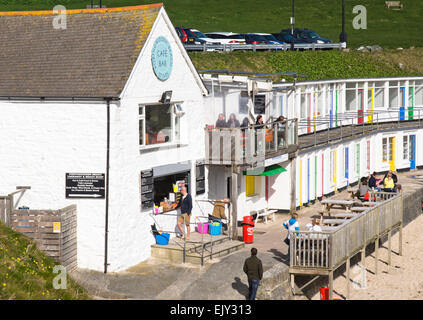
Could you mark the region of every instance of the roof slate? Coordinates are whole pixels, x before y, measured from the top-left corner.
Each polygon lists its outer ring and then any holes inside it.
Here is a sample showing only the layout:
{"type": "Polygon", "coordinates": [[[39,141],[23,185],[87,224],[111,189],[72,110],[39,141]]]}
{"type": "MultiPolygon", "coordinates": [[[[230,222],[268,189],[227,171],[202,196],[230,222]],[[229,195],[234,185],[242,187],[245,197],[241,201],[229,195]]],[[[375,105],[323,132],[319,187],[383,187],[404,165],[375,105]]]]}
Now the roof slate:
{"type": "Polygon", "coordinates": [[[118,97],[122,91],[155,21],[162,4],[106,9],[69,10],[66,16],[66,29],[55,29],[52,22],[59,17],[51,11],[17,12],[0,12],[0,96],[27,97],[118,97]]]}

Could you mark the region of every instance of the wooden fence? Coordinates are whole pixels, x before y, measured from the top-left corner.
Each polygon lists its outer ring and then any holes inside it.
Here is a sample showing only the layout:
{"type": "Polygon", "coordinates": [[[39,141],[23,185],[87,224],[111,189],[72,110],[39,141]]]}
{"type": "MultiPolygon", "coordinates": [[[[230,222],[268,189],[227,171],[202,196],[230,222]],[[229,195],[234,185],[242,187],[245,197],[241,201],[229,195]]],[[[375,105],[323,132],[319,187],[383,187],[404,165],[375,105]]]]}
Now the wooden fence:
{"type": "Polygon", "coordinates": [[[10,196],[0,196],[0,217],[1,221],[14,230],[23,234],[29,237],[35,241],[39,249],[43,251],[46,255],[53,258],[67,269],[67,271],[71,271],[77,267],[77,210],[76,205],[71,205],[62,209],[56,210],[28,210],[22,209],[18,210],[12,209],[13,198],[10,196]]]}
{"type": "MultiPolygon", "coordinates": [[[[372,207],[348,220],[330,232],[320,232],[296,231],[290,233],[290,270],[291,276],[295,274],[318,275],[329,275],[330,289],[334,270],[345,263],[349,266],[349,262],[350,258],[361,251],[363,260],[366,246],[374,241],[377,249],[379,239],[388,233],[389,239],[389,255],[391,250],[390,238],[392,229],[398,228],[401,231],[403,215],[403,203],[402,194],[391,193],[388,195],[376,192],[376,200],[382,200],[372,207]]],[[[400,234],[400,248],[399,252],[401,253],[401,233],[400,234]]]]}

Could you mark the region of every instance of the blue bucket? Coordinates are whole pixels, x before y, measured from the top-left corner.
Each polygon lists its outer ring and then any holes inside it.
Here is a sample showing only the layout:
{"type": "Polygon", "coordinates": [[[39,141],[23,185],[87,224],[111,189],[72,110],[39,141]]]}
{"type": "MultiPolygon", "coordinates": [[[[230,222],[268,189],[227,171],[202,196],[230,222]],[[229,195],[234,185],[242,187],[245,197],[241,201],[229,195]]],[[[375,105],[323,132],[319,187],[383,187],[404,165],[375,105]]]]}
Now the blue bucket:
{"type": "Polygon", "coordinates": [[[209,224],[209,228],[208,233],[214,235],[220,235],[221,233],[221,224],[219,223],[216,225],[210,225],[210,222],[209,224]]]}
{"type": "Polygon", "coordinates": [[[168,245],[169,241],[170,235],[169,233],[160,233],[162,234],[158,235],[155,236],[156,240],[156,244],[161,245],[168,245]]]}

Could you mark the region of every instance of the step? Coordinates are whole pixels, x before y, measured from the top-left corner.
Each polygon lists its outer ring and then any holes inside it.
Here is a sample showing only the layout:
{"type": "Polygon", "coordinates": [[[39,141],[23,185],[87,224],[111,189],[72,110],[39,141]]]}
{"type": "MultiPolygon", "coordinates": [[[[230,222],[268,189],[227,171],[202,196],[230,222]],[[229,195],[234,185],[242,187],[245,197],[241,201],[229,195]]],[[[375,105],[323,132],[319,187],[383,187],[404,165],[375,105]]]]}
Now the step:
{"type": "MultiPolygon", "coordinates": [[[[212,258],[227,255],[244,247],[244,243],[236,240],[231,240],[226,236],[213,236],[213,241],[195,242],[195,243],[186,241],[186,257],[185,262],[197,264],[201,264],[201,258],[202,244],[205,248],[204,255],[204,262],[212,258]],[[213,253],[209,254],[211,250],[213,253]]],[[[171,239],[168,245],[151,245],[151,256],[155,258],[163,259],[173,263],[183,263],[183,256],[184,244],[182,239],[171,239]]]]}
{"type": "MultiPolygon", "coordinates": [[[[245,247],[245,243],[239,241],[233,240],[229,240],[218,244],[210,248],[204,252],[203,264],[207,262],[214,262],[211,260],[221,257],[225,256],[236,251],[240,250],[245,247]]],[[[197,253],[191,253],[187,254],[186,259],[186,263],[201,264],[201,251],[197,253]]]]}

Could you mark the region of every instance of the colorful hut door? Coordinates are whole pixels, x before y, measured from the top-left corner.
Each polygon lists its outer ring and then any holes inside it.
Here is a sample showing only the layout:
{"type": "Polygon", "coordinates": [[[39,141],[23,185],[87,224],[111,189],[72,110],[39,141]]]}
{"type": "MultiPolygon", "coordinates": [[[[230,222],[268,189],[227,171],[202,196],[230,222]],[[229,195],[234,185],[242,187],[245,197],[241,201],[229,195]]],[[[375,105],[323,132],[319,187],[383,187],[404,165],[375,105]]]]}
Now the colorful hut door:
{"type": "Polygon", "coordinates": [[[409,155],[410,165],[410,169],[415,169],[416,167],[416,163],[415,159],[416,155],[416,135],[410,135],[409,138],[409,155]]]}

